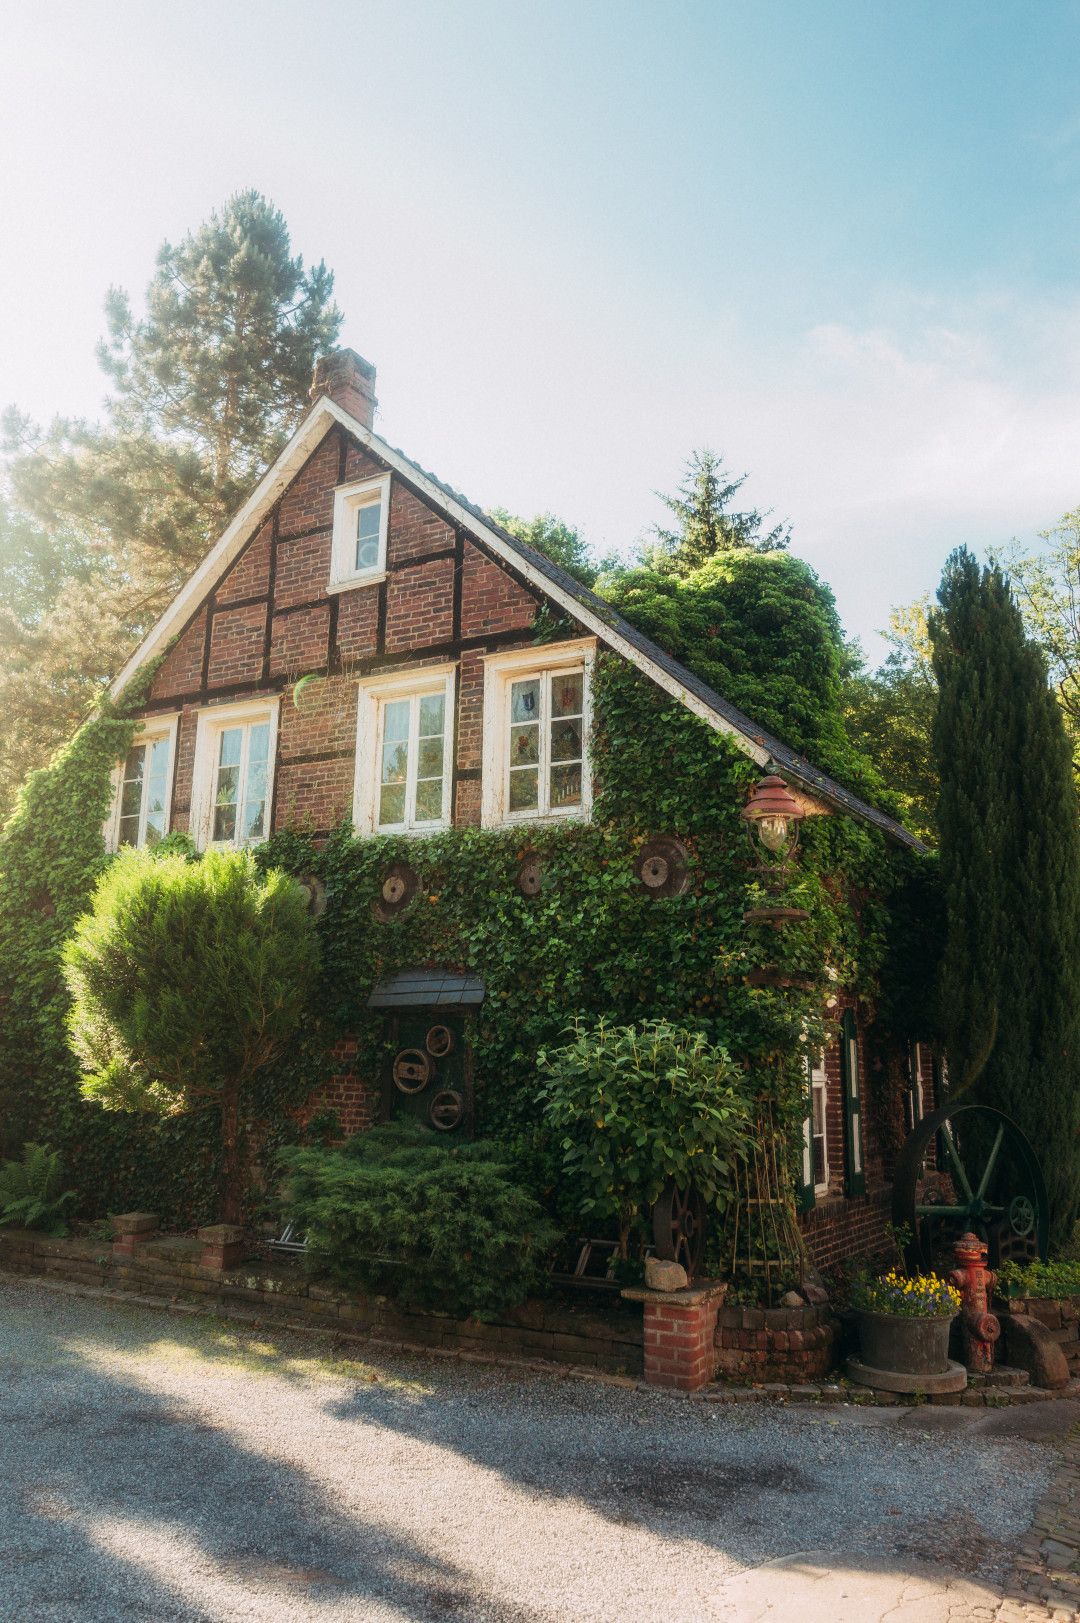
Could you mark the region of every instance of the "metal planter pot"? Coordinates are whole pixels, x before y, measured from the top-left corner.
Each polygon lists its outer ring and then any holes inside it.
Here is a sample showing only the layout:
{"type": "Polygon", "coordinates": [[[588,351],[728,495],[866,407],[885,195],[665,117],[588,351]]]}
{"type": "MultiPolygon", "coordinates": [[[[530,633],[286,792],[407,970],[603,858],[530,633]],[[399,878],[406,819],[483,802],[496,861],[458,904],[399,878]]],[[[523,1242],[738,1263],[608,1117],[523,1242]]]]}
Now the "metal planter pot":
{"type": "Polygon", "coordinates": [[[859,1312],[859,1333],[862,1363],[878,1370],[891,1370],[902,1374],[930,1376],[944,1374],[949,1368],[949,1337],[954,1314],[931,1317],[912,1317],[864,1310],[859,1312]]]}

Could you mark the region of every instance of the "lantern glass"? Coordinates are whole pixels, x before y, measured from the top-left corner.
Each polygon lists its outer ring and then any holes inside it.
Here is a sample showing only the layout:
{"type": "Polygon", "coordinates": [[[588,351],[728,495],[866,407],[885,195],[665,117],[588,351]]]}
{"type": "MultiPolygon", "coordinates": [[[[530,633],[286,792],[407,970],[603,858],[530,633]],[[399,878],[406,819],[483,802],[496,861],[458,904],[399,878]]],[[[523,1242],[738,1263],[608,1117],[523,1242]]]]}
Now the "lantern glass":
{"type": "Polygon", "coordinates": [[[766,849],[773,853],[779,853],[788,842],[789,819],[783,815],[771,814],[756,819],[759,839],[766,849]]]}

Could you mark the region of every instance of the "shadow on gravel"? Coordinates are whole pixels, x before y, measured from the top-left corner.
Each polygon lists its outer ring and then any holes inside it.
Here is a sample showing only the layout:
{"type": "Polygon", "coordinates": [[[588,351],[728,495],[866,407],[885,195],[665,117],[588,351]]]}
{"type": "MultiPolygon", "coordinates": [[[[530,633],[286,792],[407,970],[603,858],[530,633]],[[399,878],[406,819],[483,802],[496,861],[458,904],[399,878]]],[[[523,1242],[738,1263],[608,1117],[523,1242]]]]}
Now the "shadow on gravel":
{"type": "MultiPolygon", "coordinates": [[[[491,1608],[457,1568],[433,1558],[411,1540],[345,1513],[308,1475],[243,1445],[186,1403],[165,1401],[102,1370],[69,1346],[61,1326],[50,1332],[48,1313],[12,1313],[11,1294],[0,1290],[0,1611],[4,1618],[100,1622],[218,1618],[223,1604],[229,1616],[288,1617],[290,1595],[306,1619],[326,1611],[365,1620],[376,1600],[424,1623],[483,1617],[498,1623],[540,1623],[540,1615],[523,1606],[491,1608]]],[[[138,1365],[139,1337],[126,1320],[120,1337],[78,1326],[77,1337],[113,1352],[120,1346],[138,1365]]],[[[162,1342],[162,1325],[146,1314],[146,1344],[162,1342]]]]}

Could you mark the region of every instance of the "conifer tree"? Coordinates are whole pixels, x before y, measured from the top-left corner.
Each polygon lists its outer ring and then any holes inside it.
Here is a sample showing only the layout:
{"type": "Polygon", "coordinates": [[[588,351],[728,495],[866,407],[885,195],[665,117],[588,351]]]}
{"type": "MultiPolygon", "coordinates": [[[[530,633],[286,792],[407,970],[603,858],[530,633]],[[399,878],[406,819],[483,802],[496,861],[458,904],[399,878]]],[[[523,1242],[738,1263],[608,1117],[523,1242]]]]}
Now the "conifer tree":
{"type": "Polygon", "coordinates": [[[112,386],[102,424],[61,417],[42,429],[12,407],[3,418],[7,495],[0,521],[0,612],[17,584],[19,601],[44,605],[44,612],[0,645],[0,705],[9,716],[31,702],[39,720],[13,729],[10,749],[0,751],[0,816],[16,782],[70,734],[106,678],[159,615],[284,443],[306,407],[314,363],[336,340],[342,318],[332,298],[333,277],[322,262],[308,269],[292,252],[286,221],[266,198],[245,191],[177,245],[164,244],[139,317],[125,292],[113,288],[105,301],[107,336],[97,353],[112,386]]]}
{"type": "Polygon", "coordinates": [[[763,524],[769,515],[756,509],[740,512],[731,510],[730,504],[749,476],[731,477],[719,455],[706,448],[692,453],[686,465],[683,482],[675,496],[656,493],[677,519],[677,528],[671,531],[658,526],[655,531],[659,545],[656,556],[650,561],[681,571],[694,569],[723,552],[746,549],[761,552],[786,548],[790,541],[790,528],[782,523],[763,533],[763,524]]]}
{"type": "Polygon", "coordinates": [[[949,1056],[951,1089],[1003,1110],[1028,1134],[1041,1161],[1050,1196],[1053,1232],[1060,1240],[1080,1215],[1080,830],[1068,742],[1040,649],[1028,640],[1007,579],[997,567],[984,568],[962,547],[947,562],[930,627],[939,698],[933,738],[940,777],[938,820],[947,921],[940,990],[941,1019],[949,1056]]]}

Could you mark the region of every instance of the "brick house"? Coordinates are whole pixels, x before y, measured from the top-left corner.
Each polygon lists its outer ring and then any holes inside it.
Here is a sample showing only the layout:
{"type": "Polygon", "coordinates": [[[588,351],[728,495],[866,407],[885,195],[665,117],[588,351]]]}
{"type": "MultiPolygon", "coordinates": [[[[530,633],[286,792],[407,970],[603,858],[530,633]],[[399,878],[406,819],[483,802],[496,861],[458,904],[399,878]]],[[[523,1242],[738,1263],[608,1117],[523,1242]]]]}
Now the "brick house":
{"type": "MultiPolygon", "coordinates": [[[[522,543],[374,433],[374,368],[345,349],[318,363],[310,412],[236,517],[112,684],[116,697],[147,662],[158,658],[135,743],[116,775],[115,805],[105,835],[111,849],[186,830],[198,845],[255,843],[274,830],[303,824],[321,838],[350,816],[357,837],[477,826],[488,828],[589,819],[591,801],[589,737],[593,663],[601,648],[628,661],[673,699],[734,742],[764,772],[781,773],[809,815],[852,817],[910,848],[920,843],[886,814],[866,804],[766,732],[547,559],[522,543]],[[537,644],[533,621],[543,606],[560,614],[569,634],[537,644]]],[[[809,1249],[821,1263],[872,1246],[882,1235],[889,1197],[885,1150],[861,1101],[868,1070],[854,999],[837,991],[837,1037],[808,1078],[803,1220],[809,1249]]],[[[355,1046],[345,1042],[329,1098],[350,1130],[371,1120],[379,1091],[350,1068],[355,1046]]],[[[916,1115],[934,1107],[930,1048],[914,1045],[909,1106],[916,1115]]],[[[415,1011],[469,1000],[460,988],[417,997],[415,1011]]],[[[407,994],[390,988],[386,1001],[408,1014],[407,994]]]]}

